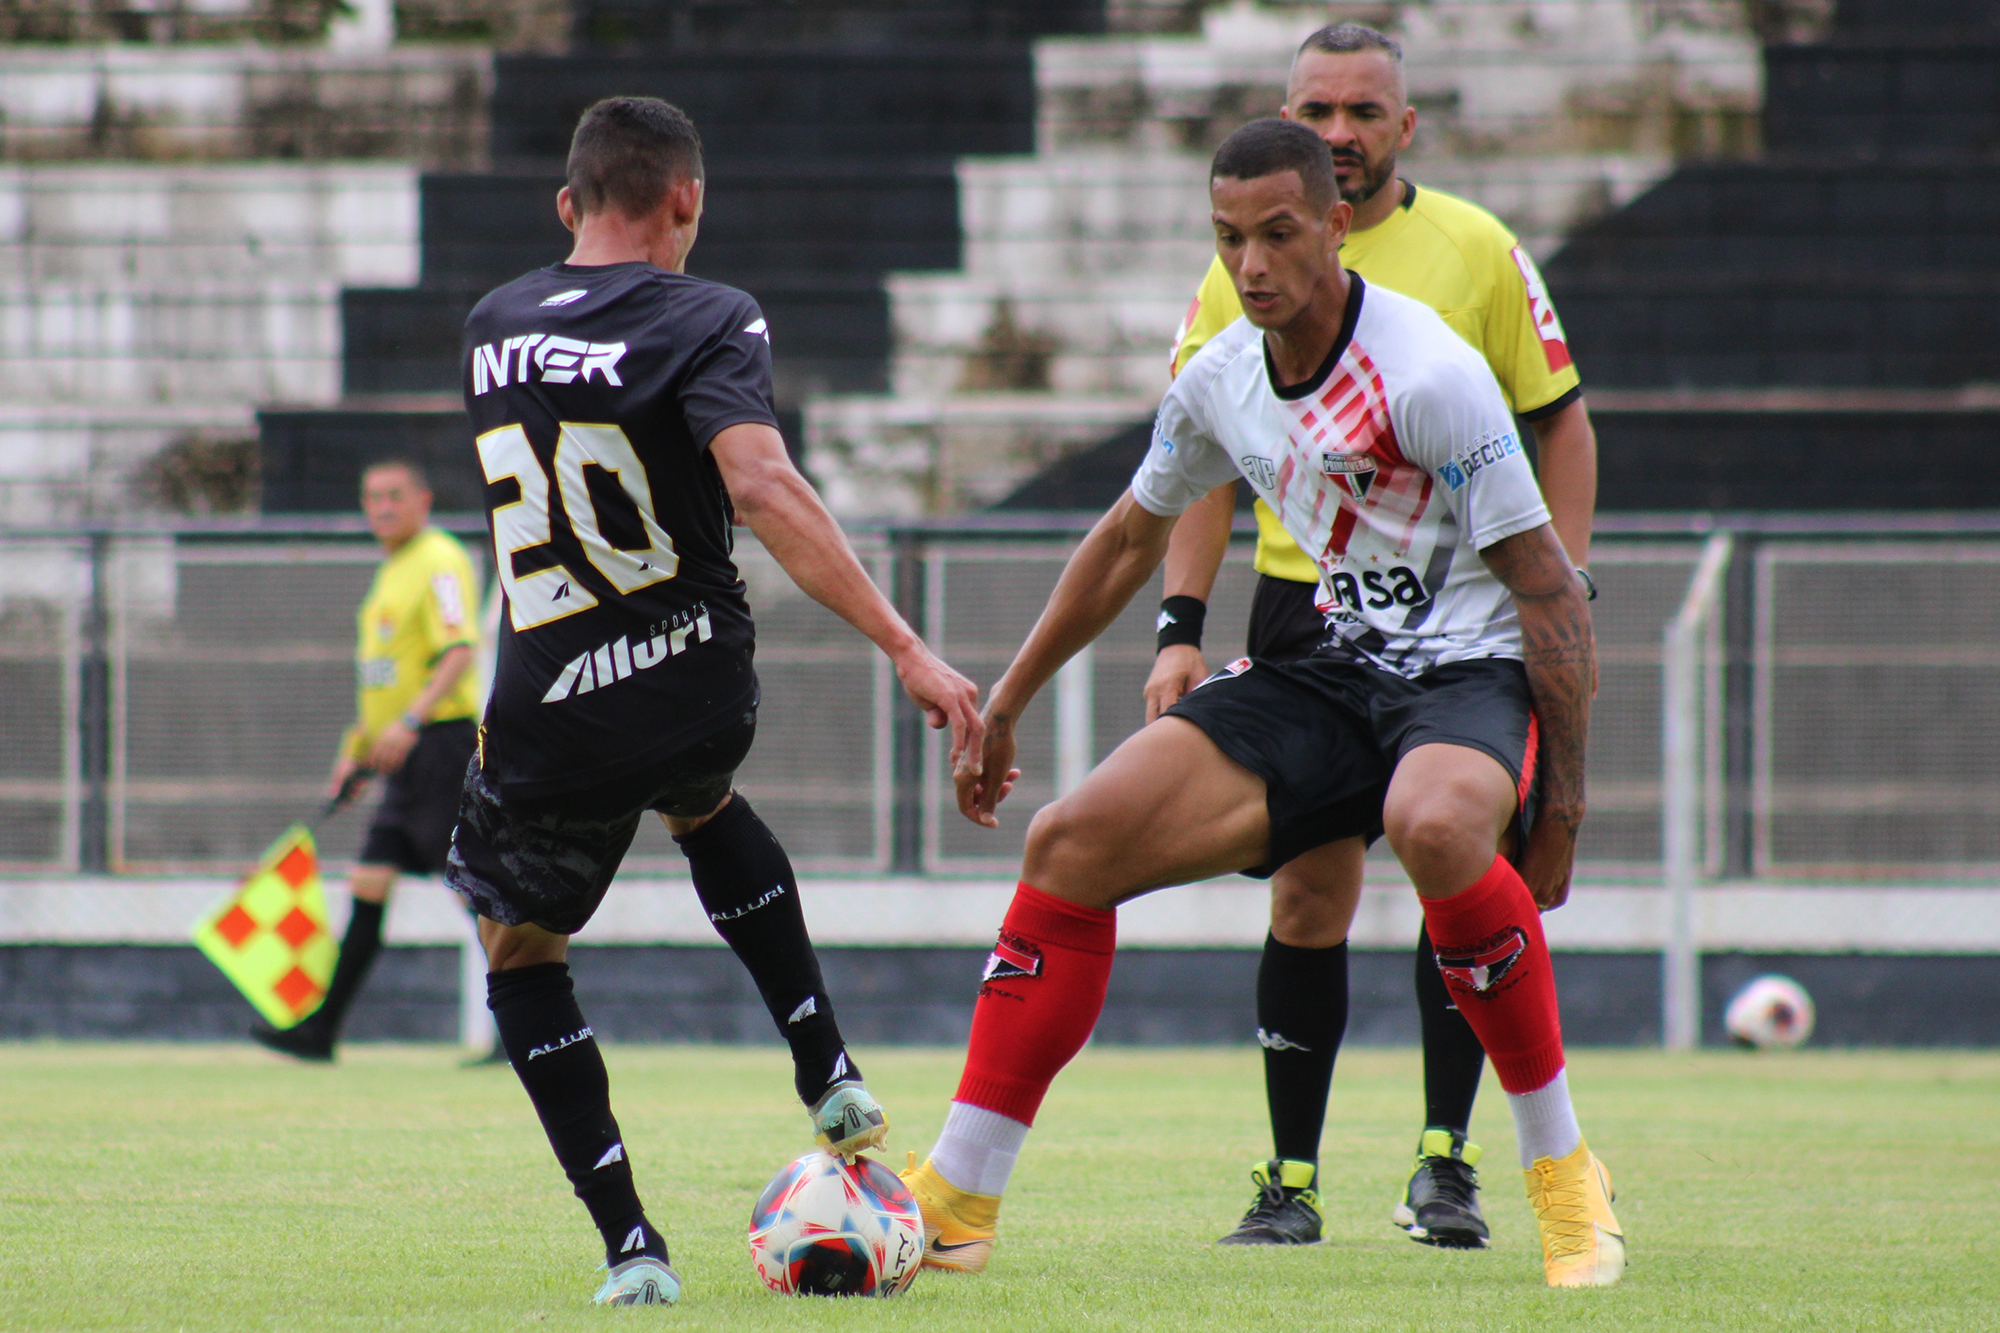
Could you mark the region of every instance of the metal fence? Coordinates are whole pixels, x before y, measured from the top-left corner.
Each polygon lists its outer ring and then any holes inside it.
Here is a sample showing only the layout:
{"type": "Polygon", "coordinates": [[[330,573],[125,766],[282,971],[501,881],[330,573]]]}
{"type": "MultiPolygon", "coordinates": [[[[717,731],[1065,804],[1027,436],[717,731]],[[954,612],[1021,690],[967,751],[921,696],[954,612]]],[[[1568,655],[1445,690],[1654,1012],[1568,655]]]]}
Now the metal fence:
{"type": "MultiPolygon", "coordinates": [[[[317,802],[339,733],[352,716],[354,617],[378,555],[352,524],[268,522],[237,529],[6,536],[0,540],[0,868],[19,872],[76,869],[219,872],[236,868],[317,802]]],[[[2000,873],[2000,539],[1971,530],[1912,538],[1874,526],[1802,534],[1742,531],[1702,622],[1693,872],[1705,878],[1976,880],[2000,873]]],[[[760,736],[741,783],[806,871],[1005,874],[1016,868],[1028,817],[1141,725],[1158,579],[1021,722],[1022,779],[995,833],[956,816],[941,737],[924,731],[879,653],[799,591],[747,537],[739,552],[759,626],[760,736]]],[[[1589,752],[1590,809],[1579,856],[1587,876],[1655,881],[1663,868],[1663,631],[1680,609],[1703,548],[1699,533],[1606,535],[1593,553],[1601,678],[1589,752]]],[[[1031,521],[862,532],[855,542],[875,576],[941,651],[985,687],[996,679],[1039,612],[1080,529],[1071,523],[1031,521]]],[[[1231,549],[1211,604],[1207,653],[1214,665],[1240,654],[1254,576],[1244,544],[1231,549]]],[[[662,829],[646,825],[632,851],[633,869],[664,870],[683,864],[662,829]]],[[[329,821],[321,840],[334,860],[356,849],[365,809],[329,821]]],[[[484,534],[467,525],[468,547],[485,563],[484,534]]]]}

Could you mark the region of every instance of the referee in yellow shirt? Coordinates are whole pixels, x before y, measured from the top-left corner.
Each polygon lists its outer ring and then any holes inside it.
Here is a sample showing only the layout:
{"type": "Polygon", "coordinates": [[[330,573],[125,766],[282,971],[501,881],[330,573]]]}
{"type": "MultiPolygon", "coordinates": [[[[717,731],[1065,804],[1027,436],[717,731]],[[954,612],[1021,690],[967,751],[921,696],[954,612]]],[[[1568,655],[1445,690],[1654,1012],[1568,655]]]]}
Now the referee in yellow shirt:
{"type": "MultiPolygon", "coordinates": [[[[1417,116],[1406,100],[1399,45],[1373,28],[1343,23],[1314,32],[1295,56],[1282,115],[1314,128],[1331,148],[1342,195],[1355,209],[1341,262],[1370,282],[1425,302],[1483,355],[1516,413],[1534,426],[1542,488],[1558,535],[1578,567],[1586,565],[1596,486],[1595,439],[1559,321],[1533,262],[1500,221],[1471,203],[1397,177],[1397,155],[1412,139],[1417,116]]],[[[1276,1158],[1253,1169],[1259,1197],[1225,1244],[1286,1244],[1318,1241],[1317,1158],[1334,1061],[1348,1017],[1346,936],[1360,892],[1364,844],[1357,838],[1317,848],[1272,876],[1272,922],[1259,972],[1257,1008],[1276,1158]]],[[[1481,1151],[1465,1137],[1485,1053],[1448,995],[1427,936],[1419,935],[1415,971],[1425,1055],[1426,1119],[1414,1171],[1391,1219],[1420,1243],[1481,1249],[1489,1242],[1473,1169],[1481,1151]]],[[[1176,530],[1168,557],[1158,659],[1146,687],[1149,721],[1207,676],[1199,645],[1204,607],[1228,540],[1236,489],[1232,482],[1190,509],[1176,530]]],[[[1315,602],[1319,571],[1259,501],[1256,589],[1248,638],[1250,656],[1282,660],[1307,655],[1326,637],[1315,602]]],[[[1213,262],[1176,340],[1174,372],[1242,312],[1232,282],[1219,261],[1213,262]]]]}
{"type": "Polygon", "coordinates": [[[269,1048],[306,1060],[331,1061],[343,1019],[380,948],[385,904],[399,873],[442,874],[468,765],[475,751],[479,688],[471,666],[477,646],[475,585],[470,560],[456,537],[428,525],[432,496],[421,468],[403,459],[368,466],[362,478],[362,508],[385,555],[358,614],[358,704],[356,721],[343,738],[331,775],[330,793],[376,774],[385,780],[381,802],[368,829],[351,884],[352,911],[326,997],[319,1008],[291,1029],[256,1026],[250,1035],[269,1048]]]}

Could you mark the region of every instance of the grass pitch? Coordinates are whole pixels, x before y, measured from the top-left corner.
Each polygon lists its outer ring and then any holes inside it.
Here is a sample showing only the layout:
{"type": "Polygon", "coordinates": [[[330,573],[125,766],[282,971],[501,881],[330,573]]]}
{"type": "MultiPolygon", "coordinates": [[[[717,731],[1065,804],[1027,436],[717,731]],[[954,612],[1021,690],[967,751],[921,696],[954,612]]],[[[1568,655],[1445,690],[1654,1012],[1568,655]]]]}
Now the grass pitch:
{"type": "MultiPolygon", "coordinates": [[[[686,1329],[1233,1329],[1994,1329],[2000,1321],[2000,1054],[1807,1052],[1788,1056],[1575,1052],[1571,1076],[1588,1136],[1613,1169],[1632,1255],[1625,1285],[1606,1293],[1545,1291],[1505,1113],[1490,1077],[1473,1135],[1487,1146],[1486,1200],[1497,1241],[1488,1253],[1442,1253],[1412,1244],[1387,1224],[1421,1111],[1416,1053],[1354,1050],[1342,1056],[1323,1156],[1328,1242],[1286,1252],[1213,1247],[1250,1199],[1247,1166],[1267,1151],[1255,1052],[1088,1050],[1056,1084],[1015,1178],[994,1267],[982,1278],[926,1273],[895,1302],[783,1300],[756,1283],[743,1241],[749,1203],[775,1168],[809,1146],[780,1049],[609,1048],[615,1101],[651,1215],[666,1231],[690,1292],[676,1310],[591,1309],[598,1240],[560,1177],[523,1094],[506,1069],[459,1070],[445,1048],[349,1048],[336,1068],[303,1068],[235,1047],[0,1045],[0,1329],[409,1330],[624,1327],[641,1322],[686,1329]]],[[[958,1052],[870,1050],[859,1057],[894,1119],[894,1158],[932,1142],[958,1070],[958,1052]]]]}

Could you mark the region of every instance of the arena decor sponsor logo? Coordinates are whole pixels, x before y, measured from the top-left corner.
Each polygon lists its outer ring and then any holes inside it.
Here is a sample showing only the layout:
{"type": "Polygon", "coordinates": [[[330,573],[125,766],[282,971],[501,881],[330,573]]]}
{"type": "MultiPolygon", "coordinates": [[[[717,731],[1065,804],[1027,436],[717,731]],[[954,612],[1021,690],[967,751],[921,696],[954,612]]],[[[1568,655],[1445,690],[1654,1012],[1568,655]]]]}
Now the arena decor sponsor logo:
{"type": "Polygon", "coordinates": [[[525,384],[532,378],[547,383],[589,382],[594,375],[601,375],[606,385],[624,386],[615,367],[628,348],[624,342],[600,344],[565,337],[536,333],[507,338],[501,342],[475,347],[472,362],[474,396],[481,395],[511,382],[525,384]]]}
{"type": "Polygon", "coordinates": [[[1517,437],[1509,431],[1491,431],[1481,435],[1440,469],[1439,476],[1449,489],[1455,492],[1459,490],[1479,471],[1520,453],[1521,447],[1517,437]]]}
{"type": "Polygon", "coordinates": [[[634,643],[624,636],[581,655],[566,665],[544,696],[542,703],[553,703],[615,683],[687,650],[692,644],[714,639],[706,605],[699,607],[687,621],[669,627],[663,623],[652,636],[634,643]]]}
{"type": "Polygon", "coordinates": [[[1526,951],[1525,934],[1517,927],[1509,927],[1492,941],[1470,949],[1450,952],[1440,950],[1436,956],[1438,967],[1447,980],[1457,982],[1462,988],[1483,994],[1491,992],[1514,968],[1526,951]]]}

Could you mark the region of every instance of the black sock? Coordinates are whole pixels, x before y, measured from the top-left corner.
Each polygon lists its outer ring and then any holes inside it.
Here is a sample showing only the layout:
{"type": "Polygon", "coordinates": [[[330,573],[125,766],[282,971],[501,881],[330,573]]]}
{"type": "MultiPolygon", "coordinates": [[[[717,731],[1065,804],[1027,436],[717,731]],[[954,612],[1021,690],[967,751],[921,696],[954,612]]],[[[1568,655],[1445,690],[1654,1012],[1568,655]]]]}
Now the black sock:
{"type": "Polygon", "coordinates": [[[357,898],[352,899],[352,909],[324,1001],[304,1022],[322,1030],[329,1041],[336,1038],[346,1015],[381,948],[385,904],[357,898]]]}
{"type": "Polygon", "coordinates": [[[1423,1044],[1427,1126],[1467,1132],[1485,1061],[1485,1050],[1468,1022],[1458,1010],[1442,978],[1426,928],[1420,932],[1415,959],[1415,981],[1423,1044]]]}
{"type": "Polygon", "coordinates": [[[568,965],[552,962],[488,974],[489,1007],[510,1061],[532,1101],[559,1163],[604,1239],[608,1262],[613,1265],[642,1253],[666,1259],[665,1242],[646,1220],[609,1098],[608,1077],[599,1047],[574,998],[568,965]]]}
{"type": "Polygon", "coordinates": [[[776,1026],[790,1046],[794,1062],[796,1092],[808,1106],[817,1101],[834,1081],[862,1078],[846,1052],[805,923],[792,867],[781,845],[739,792],[722,810],[694,833],[675,839],[689,862],[695,889],[716,930],[748,970],[776,1026]]]}
{"type": "Polygon", "coordinates": [[[1336,1056],[1346,1027],[1348,1008],[1348,950],[1345,942],[1331,948],[1302,948],[1284,944],[1267,934],[1257,982],[1258,1040],[1263,1047],[1266,1089],[1276,1157],[1316,1163],[1336,1056]]]}

